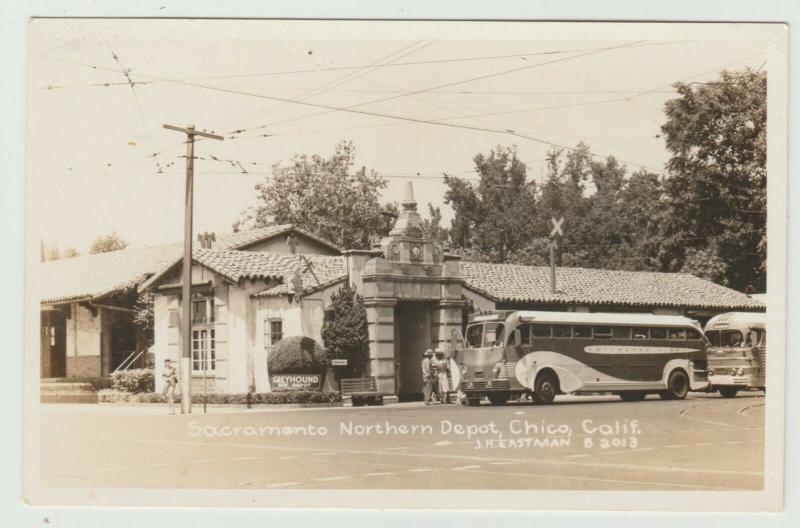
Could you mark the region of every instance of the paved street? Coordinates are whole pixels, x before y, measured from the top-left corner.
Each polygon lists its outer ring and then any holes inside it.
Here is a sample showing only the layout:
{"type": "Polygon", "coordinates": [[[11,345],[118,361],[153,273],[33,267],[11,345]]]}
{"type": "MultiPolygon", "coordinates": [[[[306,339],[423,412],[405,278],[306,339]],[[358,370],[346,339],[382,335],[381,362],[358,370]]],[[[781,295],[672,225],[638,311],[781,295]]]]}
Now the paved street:
{"type": "Polygon", "coordinates": [[[505,407],[405,404],[382,407],[307,409],[214,409],[206,416],[198,406],[190,416],[169,416],[161,406],[119,407],[100,405],[43,405],[41,415],[42,485],[46,487],[95,487],[289,489],[369,488],[538,489],[635,489],[674,490],[757,489],[762,487],[764,447],[764,396],[760,393],[744,393],[733,399],[693,394],[685,401],[664,401],[652,396],[643,402],[623,403],[616,397],[559,397],[554,405],[511,404],[505,407]]]}

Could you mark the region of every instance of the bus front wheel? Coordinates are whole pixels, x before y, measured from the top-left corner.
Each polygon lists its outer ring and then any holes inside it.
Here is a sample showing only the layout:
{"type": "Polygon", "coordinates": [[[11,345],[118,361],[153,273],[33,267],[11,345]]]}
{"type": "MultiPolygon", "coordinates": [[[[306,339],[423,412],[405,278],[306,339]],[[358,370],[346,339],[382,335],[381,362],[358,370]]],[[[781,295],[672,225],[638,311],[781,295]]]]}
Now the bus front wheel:
{"type": "Polygon", "coordinates": [[[738,387],[719,387],[718,390],[719,394],[724,398],[735,398],[738,392],[738,387]]]}
{"type": "Polygon", "coordinates": [[[681,400],[685,398],[689,390],[689,379],[685,372],[681,370],[675,370],[670,375],[668,379],[666,395],[666,399],[675,400],[681,400]]]}
{"type": "Polygon", "coordinates": [[[496,393],[491,393],[487,394],[487,396],[492,406],[496,406],[505,405],[509,398],[510,394],[506,392],[498,392],[496,393]]]}
{"type": "Polygon", "coordinates": [[[538,404],[548,404],[552,403],[558,390],[557,380],[553,374],[549,372],[543,372],[538,375],[534,384],[534,392],[533,394],[534,402],[538,404]]]}

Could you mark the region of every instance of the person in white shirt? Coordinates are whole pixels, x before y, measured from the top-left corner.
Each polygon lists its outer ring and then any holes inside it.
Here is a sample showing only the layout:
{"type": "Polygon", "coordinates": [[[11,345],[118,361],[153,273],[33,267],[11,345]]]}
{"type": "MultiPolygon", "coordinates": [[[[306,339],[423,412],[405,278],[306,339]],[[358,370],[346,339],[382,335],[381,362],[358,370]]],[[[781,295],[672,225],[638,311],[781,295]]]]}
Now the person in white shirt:
{"type": "Polygon", "coordinates": [[[177,370],[171,365],[171,360],[167,359],[164,362],[164,367],[162,371],[162,377],[165,381],[164,393],[166,397],[170,414],[175,414],[174,401],[174,397],[175,389],[178,383],[177,370]]]}

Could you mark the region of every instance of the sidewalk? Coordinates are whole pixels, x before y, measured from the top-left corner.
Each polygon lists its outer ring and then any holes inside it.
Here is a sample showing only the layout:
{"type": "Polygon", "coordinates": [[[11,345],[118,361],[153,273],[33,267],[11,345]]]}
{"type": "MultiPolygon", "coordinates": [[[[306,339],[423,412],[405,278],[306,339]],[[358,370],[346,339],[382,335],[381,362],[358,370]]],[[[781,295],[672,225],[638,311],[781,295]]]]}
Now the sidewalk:
{"type": "MultiPolygon", "coordinates": [[[[48,413],[107,415],[159,415],[170,416],[167,405],[158,403],[150,404],[103,403],[93,404],[49,403],[40,405],[41,412],[48,413]]],[[[366,406],[353,408],[349,406],[325,407],[301,407],[291,404],[276,404],[272,405],[266,404],[254,405],[248,410],[245,405],[233,404],[228,405],[224,404],[208,405],[206,414],[224,414],[294,412],[323,411],[360,411],[378,410],[382,408],[404,408],[425,407],[423,402],[388,403],[382,406],[366,406]]],[[[203,404],[193,404],[191,415],[203,415],[203,404]]],[[[180,415],[180,405],[176,404],[176,415],[180,415]]]]}

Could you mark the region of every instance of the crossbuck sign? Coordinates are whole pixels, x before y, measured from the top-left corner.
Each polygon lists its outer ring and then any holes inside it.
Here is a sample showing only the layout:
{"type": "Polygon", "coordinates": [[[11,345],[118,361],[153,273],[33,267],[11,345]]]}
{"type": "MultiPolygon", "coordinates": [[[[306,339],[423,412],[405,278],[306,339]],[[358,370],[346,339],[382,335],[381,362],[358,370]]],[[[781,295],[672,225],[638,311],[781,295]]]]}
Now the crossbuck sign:
{"type": "Polygon", "coordinates": [[[553,228],[551,231],[550,236],[551,238],[555,237],[559,237],[563,236],[563,231],[561,227],[565,219],[562,217],[557,220],[555,217],[551,217],[551,223],[553,224],[553,228]]]}

